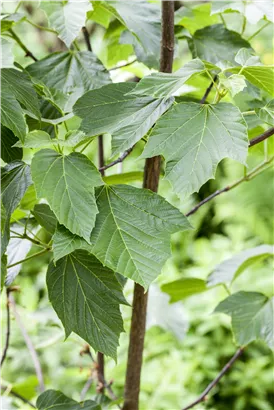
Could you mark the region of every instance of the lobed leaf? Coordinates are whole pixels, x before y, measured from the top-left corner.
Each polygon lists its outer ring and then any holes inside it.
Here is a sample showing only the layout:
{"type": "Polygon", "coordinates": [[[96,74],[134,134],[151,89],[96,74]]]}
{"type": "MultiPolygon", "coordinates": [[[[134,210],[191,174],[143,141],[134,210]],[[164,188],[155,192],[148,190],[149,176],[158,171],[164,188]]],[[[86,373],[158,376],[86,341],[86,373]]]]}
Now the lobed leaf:
{"type": "Polygon", "coordinates": [[[166,167],[165,178],[170,181],[175,192],[183,198],[198,191],[205,182],[214,176],[218,164],[222,159],[228,157],[245,164],[248,149],[247,126],[238,108],[228,103],[220,103],[216,105],[203,105],[195,103],[180,103],[175,106],[157,122],[153,129],[147,144],[141,157],[148,158],[158,155],[163,155],[166,160],[166,167]]]}

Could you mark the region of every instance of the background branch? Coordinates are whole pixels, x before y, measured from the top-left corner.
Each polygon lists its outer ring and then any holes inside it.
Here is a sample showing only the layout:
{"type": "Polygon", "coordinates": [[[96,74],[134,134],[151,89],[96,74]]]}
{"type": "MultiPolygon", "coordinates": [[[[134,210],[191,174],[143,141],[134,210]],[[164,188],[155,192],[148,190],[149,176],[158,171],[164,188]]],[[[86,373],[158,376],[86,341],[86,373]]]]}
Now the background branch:
{"type": "Polygon", "coordinates": [[[132,151],[134,147],[131,147],[122,154],[119,158],[108,164],[99,168],[100,173],[101,172],[111,167],[112,167],[117,164],[122,162],[132,151]]]}
{"type": "Polygon", "coordinates": [[[10,290],[8,287],[6,290],[6,295],[7,299],[6,303],[7,315],[7,328],[6,333],[5,346],[2,354],[1,361],[1,366],[2,366],[6,358],[9,346],[10,334],[10,290]]]}
{"type": "Polygon", "coordinates": [[[227,364],[226,364],[216,378],[212,381],[198,398],[192,403],[186,407],[181,410],[188,410],[192,408],[198,404],[206,400],[207,399],[207,395],[217,384],[234,363],[241,355],[243,351],[244,347],[240,347],[237,351],[227,364]]]}
{"type": "Polygon", "coordinates": [[[25,52],[27,57],[29,57],[33,59],[34,61],[38,61],[38,60],[28,48],[24,45],[20,39],[12,29],[9,29],[9,34],[10,32],[11,36],[25,52]]]}
{"type": "Polygon", "coordinates": [[[209,86],[206,90],[204,95],[200,101],[201,104],[204,104],[213,87],[215,82],[217,81],[218,77],[218,75],[215,75],[212,82],[211,82],[209,86]]]}
{"type": "Polygon", "coordinates": [[[10,303],[15,318],[18,326],[24,339],[34,364],[35,370],[39,384],[39,389],[42,393],[45,389],[45,388],[42,371],[38,356],[30,338],[27,332],[19,314],[16,308],[16,305],[14,299],[12,295],[10,295],[10,303]]]}
{"type": "Polygon", "coordinates": [[[265,140],[274,134],[274,127],[272,127],[260,135],[250,140],[249,145],[249,147],[252,147],[257,144],[265,140]]]}
{"type": "Polygon", "coordinates": [[[1,385],[1,390],[4,390],[9,392],[7,393],[19,399],[33,408],[36,409],[36,406],[34,405],[29,401],[25,398],[19,394],[15,392],[7,386],[5,386],[1,385]]]}

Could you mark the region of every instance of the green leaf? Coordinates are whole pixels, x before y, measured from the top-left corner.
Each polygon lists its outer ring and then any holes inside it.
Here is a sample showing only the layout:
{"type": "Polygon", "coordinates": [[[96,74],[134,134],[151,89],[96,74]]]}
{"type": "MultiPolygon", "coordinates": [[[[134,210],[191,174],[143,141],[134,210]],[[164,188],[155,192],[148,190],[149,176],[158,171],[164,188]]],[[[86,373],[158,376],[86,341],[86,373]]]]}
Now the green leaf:
{"type": "Polygon", "coordinates": [[[14,95],[13,95],[7,90],[2,87],[1,92],[1,124],[9,129],[22,141],[23,141],[26,134],[26,124],[22,109],[20,105],[17,101],[14,95]]]}
{"type": "Polygon", "coordinates": [[[91,252],[91,245],[87,243],[84,239],[72,233],[62,225],[58,225],[52,239],[53,243],[52,244],[54,259],[55,262],[78,249],[83,249],[91,252]]]}
{"type": "Polygon", "coordinates": [[[66,45],[69,48],[71,44],[77,37],[82,27],[85,26],[86,18],[86,13],[90,10],[92,10],[92,6],[91,2],[87,1],[81,1],[80,8],[78,2],[68,1],[63,2],[51,1],[43,2],[40,4],[40,8],[45,11],[46,15],[47,15],[50,27],[57,31],[59,37],[66,45]]]}
{"type": "Polygon", "coordinates": [[[74,107],[74,114],[83,119],[80,129],[88,135],[94,136],[103,133],[112,133],[112,144],[113,156],[131,147],[145,135],[161,115],[170,107],[173,102],[173,97],[167,100],[163,99],[157,99],[150,97],[144,97],[140,98],[132,95],[127,95],[134,87],[135,83],[119,83],[105,86],[97,90],[90,91],[78,100],[74,107]]]}
{"type": "Polygon", "coordinates": [[[243,271],[253,264],[263,260],[268,257],[274,255],[274,247],[270,245],[262,245],[257,247],[246,250],[216,266],[214,270],[209,276],[207,280],[208,286],[213,286],[219,284],[226,283],[230,283],[234,281],[243,271]]]}
{"type": "Polygon", "coordinates": [[[110,83],[110,79],[109,74],[102,64],[92,52],[88,51],[82,51],[78,52],[74,51],[70,51],[66,52],[59,52],[53,53],[43,59],[28,66],[27,69],[31,76],[36,77],[41,80],[50,88],[55,88],[65,93],[79,90],[83,93],[89,90],[101,87],[106,84],[110,83]]]}
{"type": "Polygon", "coordinates": [[[185,64],[185,65],[177,71],[171,74],[167,73],[154,73],[141,79],[141,80],[132,91],[127,94],[132,95],[142,96],[147,95],[152,96],[157,98],[162,97],[168,97],[172,95],[178,91],[185,83],[188,80],[199,74],[205,73],[206,69],[205,65],[200,59],[195,59],[185,64]]]}
{"type": "Polygon", "coordinates": [[[1,157],[3,161],[7,163],[11,162],[15,160],[21,160],[23,156],[23,150],[20,148],[13,147],[13,146],[18,140],[15,136],[13,132],[9,129],[1,124],[1,157]]]}
{"type": "Polygon", "coordinates": [[[161,285],[161,290],[166,293],[170,296],[170,304],[186,298],[195,294],[201,293],[207,290],[206,282],[204,280],[196,278],[183,278],[161,285]]]}
{"type": "Polygon", "coordinates": [[[175,192],[183,198],[199,190],[206,181],[213,178],[218,164],[222,159],[228,157],[244,164],[246,159],[248,149],[247,126],[238,108],[228,103],[220,103],[216,105],[203,105],[195,103],[180,103],[174,107],[158,121],[153,129],[148,142],[141,157],[146,158],[162,154],[167,161],[165,177],[172,185],[175,192]]]}
{"type": "Polygon", "coordinates": [[[218,23],[218,17],[210,15],[211,8],[211,4],[200,4],[200,5],[189,8],[185,5],[175,12],[175,24],[181,26],[182,26],[186,29],[193,35],[195,31],[207,26],[209,26],[218,23]]]}
{"type": "Polygon", "coordinates": [[[112,15],[104,6],[104,4],[98,1],[94,1],[92,2],[93,10],[88,12],[87,14],[87,18],[94,21],[99,24],[106,28],[108,28],[112,15]]]}
{"type": "Polygon", "coordinates": [[[1,37],[1,52],[0,50],[1,55],[1,59],[0,63],[1,69],[4,68],[9,68],[14,67],[14,58],[12,50],[13,48],[13,43],[1,37]]]}
{"type": "Polygon", "coordinates": [[[100,262],[92,255],[84,251],[77,251],[60,260],[54,265],[52,262],[49,266],[47,274],[47,285],[49,293],[49,298],[56,312],[63,324],[67,337],[73,331],[81,337],[97,351],[99,351],[116,359],[116,351],[119,344],[119,334],[124,331],[122,317],[119,308],[119,304],[127,304],[122,292],[122,288],[113,272],[107,268],[102,266],[100,262]]]}
{"type": "Polygon", "coordinates": [[[11,68],[6,68],[1,70],[1,85],[4,90],[15,97],[25,108],[40,118],[39,104],[37,95],[34,90],[33,86],[30,79],[27,74],[18,70],[11,68]]]}
{"type": "Polygon", "coordinates": [[[236,62],[242,66],[238,67],[227,68],[225,71],[232,73],[238,73],[242,75],[252,84],[259,88],[264,90],[271,95],[274,95],[274,66],[265,66],[261,64],[259,59],[256,55],[255,57],[250,50],[244,49],[240,49],[235,58],[236,62]]]}
{"type": "Polygon", "coordinates": [[[120,20],[123,25],[127,28],[132,35],[126,37],[126,42],[129,42],[134,45],[138,60],[151,67],[158,68],[160,59],[160,43],[159,39],[161,38],[161,17],[159,4],[151,4],[144,0],[134,0],[130,2],[123,0],[114,1],[112,0],[104,3],[108,11],[110,11],[114,16],[120,20]],[[134,13],[131,12],[134,8],[134,13]]]}
{"type": "Polygon", "coordinates": [[[18,13],[14,13],[12,14],[1,16],[1,33],[8,31],[14,25],[18,23],[24,19],[26,17],[22,14],[18,13]]]}
{"type": "Polygon", "coordinates": [[[35,130],[28,133],[25,137],[24,143],[18,141],[13,147],[36,148],[53,148],[54,146],[67,147],[74,147],[80,143],[84,143],[87,140],[91,138],[86,136],[82,131],[75,130],[77,131],[70,131],[65,135],[65,139],[60,139],[52,138],[47,132],[40,130],[35,130]]]}
{"type": "Polygon", "coordinates": [[[256,108],[255,111],[258,117],[263,121],[271,125],[272,126],[274,126],[274,99],[264,106],[265,107],[260,108],[256,108]]]}
{"type": "Polygon", "coordinates": [[[43,203],[41,204],[36,204],[33,209],[32,213],[39,224],[49,232],[50,234],[54,234],[55,231],[57,227],[57,220],[54,214],[48,205],[43,203]]]}
{"type": "Polygon", "coordinates": [[[162,267],[170,255],[170,234],[178,231],[182,231],[191,228],[189,222],[179,210],[175,208],[160,196],[146,189],[140,189],[125,185],[117,185],[113,186],[106,186],[97,190],[97,202],[99,213],[96,219],[96,223],[90,239],[92,246],[91,252],[105,265],[123,275],[139,283],[146,288],[161,272],[162,267]]]}
{"type": "Polygon", "coordinates": [[[0,234],[0,256],[2,256],[6,249],[9,239],[9,218],[20,202],[29,186],[32,184],[29,166],[22,162],[18,161],[17,162],[13,162],[0,169],[0,198],[5,208],[7,217],[3,234],[0,234]]]}
{"type": "Polygon", "coordinates": [[[3,234],[5,227],[7,217],[6,210],[4,206],[2,201],[0,199],[0,234],[3,234]]]}
{"type": "Polygon", "coordinates": [[[247,86],[245,81],[245,77],[242,75],[236,74],[234,74],[228,77],[221,77],[219,74],[219,81],[222,86],[223,86],[231,93],[232,97],[233,97],[240,92],[247,86]]]}
{"type": "Polygon", "coordinates": [[[5,282],[7,274],[7,255],[3,254],[1,256],[1,293],[4,287],[5,282]]]}
{"type": "Polygon", "coordinates": [[[224,13],[238,12],[244,15],[249,23],[253,24],[257,24],[260,20],[264,18],[272,22],[273,20],[273,6],[271,1],[259,1],[253,0],[248,2],[238,1],[216,1],[212,2],[212,7],[211,14],[224,13]]]}
{"type": "Polygon", "coordinates": [[[31,166],[32,175],[38,198],[45,198],[61,224],[65,225],[71,232],[83,237],[89,242],[90,235],[95,223],[96,214],[98,213],[94,193],[94,187],[103,184],[100,174],[94,164],[83,154],[74,152],[67,156],[59,154],[53,150],[45,149],[36,153],[33,158],[31,166]]]}
{"type": "Polygon", "coordinates": [[[234,294],[225,299],[216,307],[215,312],[221,312],[230,315],[232,319],[232,328],[235,338],[236,343],[241,346],[246,345],[255,340],[261,339],[267,343],[271,349],[274,347],[273,320],[273,306],[274,298],[269,299],[263,294],[255,292],[245,292],[241,291],[234,294]]]}
{"type": "Polygon", "coordinates": [[[234,61],[235,56],[239,50],[244,47],[248,48],[250,47],[249,43],[245,40],[236,32],[228,30],[221,24],[217,24],[215,25],[209,26],[195,32],[192,38],[187,38],[187,39],[193,58],[199,58],[210,62],[214,64],[223,60],[230,61],[234,61]]]}
{"type": "Polygon", "coordinates": [[[83,401],[85,402],[78,403],[74,400],[69,398],[59,391],[55,390],[47,390],[40,395],[37,400],[36,404],[37,410],[102,410],[100,405],[93,401],[89,400],[83,401]]]}

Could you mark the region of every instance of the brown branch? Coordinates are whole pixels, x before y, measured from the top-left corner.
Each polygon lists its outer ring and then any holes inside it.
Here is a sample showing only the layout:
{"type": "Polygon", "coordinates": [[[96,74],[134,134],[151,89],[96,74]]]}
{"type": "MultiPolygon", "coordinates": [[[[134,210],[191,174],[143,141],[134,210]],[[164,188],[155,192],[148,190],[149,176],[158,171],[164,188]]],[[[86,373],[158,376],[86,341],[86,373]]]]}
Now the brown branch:
{"type": "Polygon", "coordinates": [[[1,366],[2,366],[6,358],[9,346],[10,334],[10,290],[8,287],[6,290],[6,295],[7,299],[6,303],[7,315],[7,326],[6,335],[5,346],[2,354],[1,361],[1,366]]]}
{"type": "Polygon", "coordinates": [[[207,395],[217,384],[234,363],[241,355],[243,351],[244,347],[242,347],[238,349],[234,355],[229,361],[223,368],[216,378],[212,381],[198,398],[192,403],[186,407],[181,410],[188,410],[200,403],[207,400],[207,395]]]}
{"type": "Polygon", "coordinates": [[[104,394],[105,384],[105,376],[104,361],[104,357],[103,353],[99,352],[98,351],[97,358],[97,380],[98,378],[97,391],[99,393],[104,394]]]}
{"type": "Polygon", "coordinates": [[[248,181],[252,179],[258,175],[263,171],[265,170],[266,166],[272,162],[274,158],[274,156],[272,156],[266,161],[261,164],[257,167],[255,168],[246,175],[232,184],[225,187],[216,191],[210,195],[200,202],[195,206],[187,213],[186,214],[187,217],[193,214],[202,206],[214,198],[225,192],[227,192],[241,184],[243,182],[248,181]]]}
{"type": "Polygon", "coordinates": [[[131,65],[137,61],[137,59],[134,59],[133,61],[117,66],[111,68],[107,71],[112,71],[122,68],[126,67],[131,65]]]}
{"type": "Polygon", "coordinates": [[[218,79],[218,75],[215,75],[212,82],[211,82],[209,86],[206,90],[204,95],[200,101],[200,104],[204,104],[214,85],[214,82],[218,79]]]}
{"type": "Polygon", "coordinates": [[[9,29],[9,31],[12,37],[25,52],[26,53],[26,57],[30,57],[31,58],[35,61],[39,61],[38,60],[28,48],[24,45],[20,39],[12,29],[9,29]]]}
{"type": "Polygon", "coordinates": [[[265,140],[274,134],[274,127],[272,127],[260,135],[250,140],[249,145],[249,147],[252,147],[257,144],[265,140]]]}
{"type": "Polygon", "coordinates": [[[104,171],[109,168],[114,166],[119,163],[123,162],[123,161],[132,151],[134,147],[131,147],[122,154],[119,158],[108,164],[99,168],[100,173],[101,172],[104,171]]]}
{"type": "Polygon", "coordinates": [[[82,31],[84,38],[88,51],[92,51],[91,43],[90,42],[89,33],[86,27],[84,27],[86,26],[82,27],[82,31]]]}
{"type": "Polygon", "coordinates": [[[8,393],[15,397],[19,399],[33,408],[36,409],[36,406],[34,405],[29,401],[25,398],[19,394],[15,392],[11,389],[10,391],[8,386],[5,386],[1,385],[1,390],[8,390],[8,393]]]}
{"type": "Polygon", "coordinates": [[[88,379],[83,388],[80,394],[80,401],[84,401],[86,395],[89,389],[90,388],[93,381],[93,376],[91,375],[88,379]]]}
{"type": "Polygon", "coordinates": [[[21,318],[16,308],[16,305],[13,297],[10,294],[10,304],[12,308],[14,316],[16,320],[18,326],[24,339],[29,352],[32,359],[39,384],[39,388],[41,392],[45,391],[45,387],[43,377],[42,371],[38,356],[30,338],[26,330],[24,325],[21,320],[21,318]]]}
{"type": "MultiPolygon", "coordinates": [[[[134,292],[132,314],[130,336],[126,376],[124,401],[123,410],[139,410],[139,398],[141,374],[145,333],[148,292],[144,293],[144,288],[135,282],[134,288],[134,292]]],[[[174,47],[174,1],[162,1],[161,5],[162,9],[162,38],[161,49],[160,72],[172,73],[174,47]]],[[[151,190],[157,192],[160,177],[161,157],[157,156],[152,158],[147,159],[145,165],[144,174],[143,187],[151,190]]]]}

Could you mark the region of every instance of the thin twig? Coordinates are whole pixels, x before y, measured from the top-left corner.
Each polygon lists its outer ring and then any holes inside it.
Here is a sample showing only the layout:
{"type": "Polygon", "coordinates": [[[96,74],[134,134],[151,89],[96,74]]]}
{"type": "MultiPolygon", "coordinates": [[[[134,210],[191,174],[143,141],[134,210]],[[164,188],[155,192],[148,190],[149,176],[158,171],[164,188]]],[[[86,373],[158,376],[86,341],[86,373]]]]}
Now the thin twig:
{"type": "Polygon", "coordinates": [[[84,27],[86,26],[82,27],[82,30],[83,34],[86,44],[88,51],[92,51],[92,49],[91,45],[88,31],[86,27],[84,27]]]}
{"type": "Polygon", "coordinates": [[[206,90],[204,95],[200,101],[200,104],[204,104],[214,85],[214,84],[218,78],[218,75],[215,75],[212,82],[210,84],[206,90]]]}
{"type": "Polygon", "coordinates": [[[265,140],[274,134],[274,127],[272,127],[260,135],[250,140],[249,145],[249,147],[251,147],[265,140]]]}
{"type": "Polygon", "coordinates": [[[267,168],[265,167],[272,162],[274,158],[274,156],[273,156],[261,164],[243,177],[232,184],[225,187],[216,191],[210,195],[200,202],[195,206],[187,213],[186,214],[187,217],[193,214],[202,206],[214,198],[225,192],[227,192],[241,184],[243,182],[251,180],[267,168]]]}
{"type": "Polygon", "coordinates": [[[6,295],[7,299],[6,303],[7,315],[7,326],[6,335],[5,346],[2,354],[1,361],[1,366],[2,366],[6,358],[9,346],[10,334],[10,290],[8,287],[6,290],[6,295]]]}
{"type": "Polygon", "coordinates": [[[238,349],[234,355],[229,361],[223,368],[216,378],[212,381],[198,398],[192,403],[186,407],[181,410],[188,410],[200,403],[207,400],[207,395],[217,384],[234,363],[241,355],[244,349],[243,347],[242,347],[238,349]]]}
{"type": "Polygon", "coordinates": [[[1,390],[8,390],[8,394],[10,394],[15,397],[19,399],[33,408],[36,409],[36,406],[34,405],[29,401],[25,398],[19,394],[13,391],[12,389],[10,390],[8,386],[5,386],[1,385],[1,390]]]}
{"type": "Polygon", "coordinates": [[[126,67],[131,65],[137,61],[137,59],[134,59],[134,60],[124,64],[114,67],[111,68],[107,71],[112,71],[126,67]]]}
{"type": "Polygon", "coordinates": [[[80,401],[84,401],[86,395],[89,389],[90,388],[93,381],[93,376],[91,375],[86,382],[80,394],[80,401]]]}
{"type": "Polygon", "coordinates": [[[34,61],[38,61],[38,60],[28,48],[24,45],[20,39],[12,29],[9,29],[9,31],[12,37],[25,52],[27,57],[29,57],[33,59],[34,61]]]}
{"type": "Polygon", "coordinates": [[[131,147],[122,154],[119,158],[108,164],[99,168],[100,173],[101,172],[111,167],[112,167],[117,164],[122,162],[132,151],[134,147],[131,147]]]}
{"type": "Polygon", "coordinates": [[[45,391],[45,387],[43,377],[42,371],[38,356],[31,340],[24,325],[18,312],[16,308],[16,305],[14,299],[11,294],[10,299],[10,304],[12,308],[14,316],[16,320],[18,326],[24,339],[29,352],[32,359],[39,384],[39,388],[41,392],[45,391]]]}
{"type": "Polygon", "coordinates": [[[105,373],[104,358],[104,354],[100,352],[98,352],[97,355],[97,367],[96,365],[97,373],[97,381],[98,379],[97,388],[97,392],[101,394],[104,394],[105,384],[105,373]]]}
{"type": "Polygon", "coordinates": [[[29,256],[24,259],[18,261],[14,263],[7,266],[7,270],[8,269],[15,266],[23,263],[33,258],[41,255],[50,251],[51,251],[51,248],[49,247],[47,248],[46,248],[41,251],[36,253],[29,256]]]}

